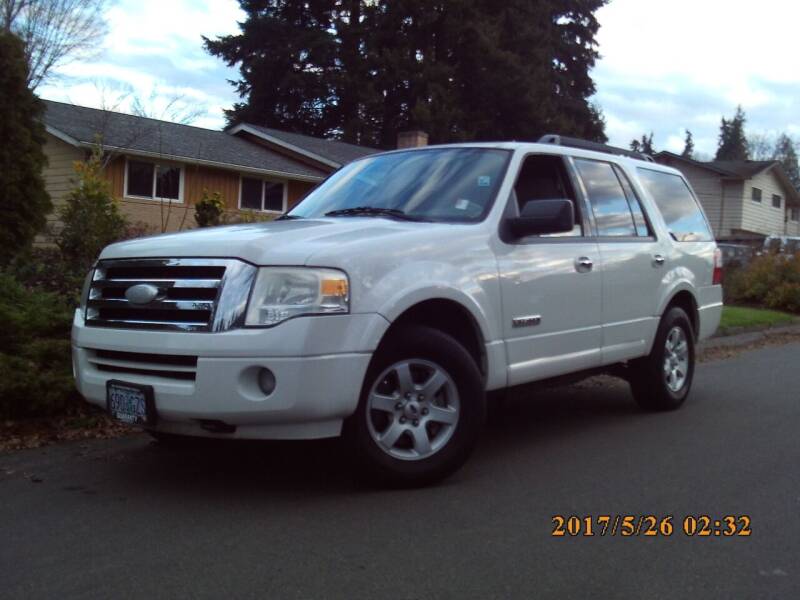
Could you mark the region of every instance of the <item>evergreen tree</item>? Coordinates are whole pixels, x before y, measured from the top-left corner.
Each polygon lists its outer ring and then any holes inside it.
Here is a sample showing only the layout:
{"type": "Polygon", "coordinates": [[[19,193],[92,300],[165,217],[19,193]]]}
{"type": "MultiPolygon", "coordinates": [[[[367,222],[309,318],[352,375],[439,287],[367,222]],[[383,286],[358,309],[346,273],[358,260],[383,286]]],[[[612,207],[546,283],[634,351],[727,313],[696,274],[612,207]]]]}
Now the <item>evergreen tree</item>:
{"type": "Polygon", "coordinates": [[[719,144],[716,156],[716,160],[745,160],[749,159],[749,154],[747,140],[745,133],[746,116],[741,106],[739,106],[733,118],[728,120],[723,117],[721,121],[719,140],[719,144]]]}
{"type": "Polygon", "coordinates": [[[0,245],[3,249],[1,262],[5,262],[29,246],[36,234],[42,230],[46,222],[46,215],[53,207],[45,188],[42,172],[46,159],[43,149],[45,133],[41,120],[43,105],[27,87],[27,65],[22,42],[12,34],[0,32],[0,141],[0,236],[0,245]]]}
{"type": "Polygon", "coordinates": [[[652,131],[649,135],[643,134],[640,140],[634,139],[630,145],[630,149],[635,152],[652,156],[656,153],[654,146],[654,134],[652,131]]]}
{"type": "Polygon", "coordinates": [[[784,133],[778,139],[775,150],[774,159],[779,161],[782,165],[793,184],[800,191],[800,167],[798,164],[798,157],[795,145],[792,139],[784,133]]]}
{"type": "Polygon", "coordinates": [[[204,41],[208,51],[240,69],[241,76],[235,87],[243,100],[227,112],[229,123],[242,120],[314,135],[325,135],[363,144],[392,148],[399,130],[417,128],[428,131],[432,142],[499,139],[535,140],[544,133],[553,132],[605,141],[604,120],[598,107],[588,101],[596,90],[589,73],[597,57],[595,38],[599,25],[593,13],[608,0],[525,0],[501,4],[485,0],[239,0],[246,15],[240,34],[204,41]]]}
{"type": "Polygon", "coordinates": [[[694,147],[693,136],[690,130],[686,130],[685,144],[684,149],[681,154],[682,158],[693,159],[694,153],[694,147]]]}

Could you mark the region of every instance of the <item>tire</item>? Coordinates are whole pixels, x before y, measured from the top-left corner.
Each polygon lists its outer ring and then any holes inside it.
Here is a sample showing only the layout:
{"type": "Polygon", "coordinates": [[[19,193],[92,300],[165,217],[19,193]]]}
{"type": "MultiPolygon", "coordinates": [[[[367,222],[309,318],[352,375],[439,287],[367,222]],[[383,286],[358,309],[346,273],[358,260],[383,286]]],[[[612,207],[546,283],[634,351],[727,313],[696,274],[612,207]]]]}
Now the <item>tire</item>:
{"type": "Polygon", "coordinates": [[[434,483],[453,473],[466,461],[476,444],[485,421],[486,405],[481,373],[469,353],[451,336],[430,327],[409,326],[393,334],[376,352],[367,371],[356,411],[346,422],[344,433],[362,474],[374,483],[396,487],[415,487],[434,483]]]}
{"type": "Polygon", "coordinates": [[[646,357],[633,362],[630,366],[629,382],[636,402],[645,410],[660,411],[674,410],[682,406],[689,394],[693,380],[695,365],[695,355],[694,334],[691,322],[684,310],[678,307],[672,307],[665,313],[660,322],[651,353],[646,357]]]}

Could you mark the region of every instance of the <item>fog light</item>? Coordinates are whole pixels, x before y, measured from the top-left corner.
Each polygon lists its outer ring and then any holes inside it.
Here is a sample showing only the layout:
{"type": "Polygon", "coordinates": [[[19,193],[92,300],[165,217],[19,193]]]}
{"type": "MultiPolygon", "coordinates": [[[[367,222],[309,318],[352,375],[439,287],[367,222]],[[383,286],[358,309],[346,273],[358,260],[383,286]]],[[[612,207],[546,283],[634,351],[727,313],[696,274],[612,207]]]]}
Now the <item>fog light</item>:
{"type": "Polygon", "coordinates": [[[258,379],[259,387],[264,394],[268,396],[273,393],[276,386],[276,381],[275,376],[271,370],[267,368],[262,368],[259,370],[258,379]]]}

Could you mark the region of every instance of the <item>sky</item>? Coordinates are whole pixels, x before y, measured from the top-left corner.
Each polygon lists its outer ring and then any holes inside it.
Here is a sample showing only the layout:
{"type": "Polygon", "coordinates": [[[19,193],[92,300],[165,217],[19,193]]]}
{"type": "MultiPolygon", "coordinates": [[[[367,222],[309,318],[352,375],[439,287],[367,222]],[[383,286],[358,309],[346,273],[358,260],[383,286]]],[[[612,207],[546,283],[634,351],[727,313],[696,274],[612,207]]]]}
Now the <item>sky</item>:
{"type": "MultiPolygon", "coordinates": [[[[710,157],[716,149],[721,116],[731,116],[740,103],[748,116],[747,133],[774,134],[783,131],[800,137],[800,52],[797,45],[797,24],[800,20],[800,1],[787,0],[614,0],[596,13],[602,27],[597,37],[601,56],[592,74],[598,87],[594,100],[602,107],[607,123],[606,133],[613,145],[627,146],[632,139],[653,131],[656,148],[681,152],[686,128],[693,132],[697,152],[710,157]]],[[[143,102],[152,116],[169,119],[193,114],[193,125],[212,128],[224,127],[223,110],[239,100],[228,80],[238,78],[238,72],[203,51],[201,35],[212,37],[236,32],[244,15],[235,0],[117,0],[108,13],[110,33],[92,58],[75,61],[59,69],[56,78],[38,88],[42,97],[89,106],[129,110],[135,96],[143,102]]]]}

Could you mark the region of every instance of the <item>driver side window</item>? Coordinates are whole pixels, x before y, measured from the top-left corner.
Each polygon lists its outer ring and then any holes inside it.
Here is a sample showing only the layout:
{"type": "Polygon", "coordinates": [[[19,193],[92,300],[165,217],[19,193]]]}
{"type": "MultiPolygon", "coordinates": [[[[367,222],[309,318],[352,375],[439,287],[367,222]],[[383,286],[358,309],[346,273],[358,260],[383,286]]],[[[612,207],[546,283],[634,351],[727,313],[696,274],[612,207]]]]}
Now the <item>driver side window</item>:
{"type": "Polygon", "coordinates": [[[540,237],[579,237],[583,235],[580,208],[578,203],[562,157],[549,155],[534,155],[526,158],[521,168],[514,187],[514,194],[517,210],[517,214],[521,214],[526,204],[542,200],[569,199],[572,203],[574,208],[575,222],[572,230],[564,233],[550,234],[540,237]]]}

